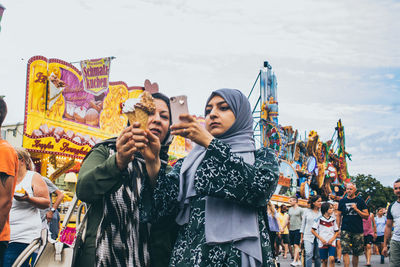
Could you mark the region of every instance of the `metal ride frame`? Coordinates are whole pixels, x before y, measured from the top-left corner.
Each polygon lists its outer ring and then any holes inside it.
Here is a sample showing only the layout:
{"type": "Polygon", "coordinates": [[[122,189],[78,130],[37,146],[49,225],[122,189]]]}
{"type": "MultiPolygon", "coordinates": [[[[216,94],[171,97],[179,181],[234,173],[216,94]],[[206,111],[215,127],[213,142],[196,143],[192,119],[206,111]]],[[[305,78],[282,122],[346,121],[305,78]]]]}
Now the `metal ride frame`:
{"type": "MultiPolygon", "coordinates": [[[[304,184],[304,170],[299,169],[296,162],[295,155],[298,143],[306,143],[307,136],[305,132],[305,140],[303,141],[298,138],[298,132],[293,130],[291,126],[282,127],[278,122],[277,80],[275,75],[272,71],[272,67],[266,60],[259,72],[248,96],[250,103],[256,103],[252,105],[254,137],[257,147],[269,147],[275,150],[279,159],[281,176],[279,180],[277,189],[271,199],[280,202],[288,202],[289,196],[294,195],[304,189],[308,192],[309,184],[304,184]],[[260,86],[259,91],[255,89],[258,82],[260,82],[260,86]]],[[[351,160],[350,155],[345,150],[345,146],[344,127],[339,119],[329,145],[321,143],[326,148],[331,150],[326,152],[325,157],[333,157],[338,162],[338,174],[335,180],[330,181],[327,186],[335,187],[335,192],[337,186],[343,186],[343,182],[350,180],[347,171],[346,158],[351,160]]],[[[317,133],[311,130],[310,134],[315,133],[317,139],[315,145],[319,141],[317,133]]],[[[299,199],[299,204],[306,204],[306,200],[299,199]]],[[[309,171],[309,177],[313,171],[309,171]]],[[[315,149],[313,153],[315,157],[315,149]]],[[[306,178],[305,181],[310,180],[306,178]]]]}

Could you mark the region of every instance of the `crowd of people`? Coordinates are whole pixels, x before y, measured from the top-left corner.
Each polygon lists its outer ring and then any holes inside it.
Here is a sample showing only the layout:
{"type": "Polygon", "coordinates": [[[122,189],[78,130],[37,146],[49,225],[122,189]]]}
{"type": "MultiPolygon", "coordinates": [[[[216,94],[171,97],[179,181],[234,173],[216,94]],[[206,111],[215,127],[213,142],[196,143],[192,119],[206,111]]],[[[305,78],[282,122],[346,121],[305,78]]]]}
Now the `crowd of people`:
{"type": "MultiPolygon", "coordinates": [[[[400,180],[395,181],[394,190],[399,200],[388,207],[386,216],[384,207],[379,209],[376,217],[370,214],[364,201],[356,195],[356,186],[350,182],[346,186],[346,195],[337,203],[323,202],[320,196],[310,196],[308,209],[300,207],[296,197],[290,197],[290,207],[273,205],[270,200],[279,179],[279,165],[274,151],[264,147],[256,149],[253,137],[253,119],[249,101],[238,89],[218,89],[210,95],[205,106],[205,128],[190,114],[180,114],[180,122],[172,124],[169,98],[161,93],[154,93],[155,113],[150,115],[145,131],[137,121],[126,127],[118,137],[106,140],[96,145],[84,159],[78,178],[76,193],[79,199],[88,204],[86,229],[83,245],[77,255],[76,266],[273,266],[278,263],[280,253],[285,258],[290,254],[293,259],[292,266],[301,266],[304,257],[304,266],[333,266],[340,263],[343,257],[344,266],[349,266],[351,253],[353,266],[358,266],[358,257],[365,252],[369,264],[372,242],[378,249],[384,263],[390,239],[390,266],[400,266],[400,180]],[[184,137],[197,144],[191,152],[172,167],[167,164],[169,145],[174,134],[184,137]]],[[[33,165],[28,152],[23,149],[14,149],[4,140],[0,141],[0,266],[10,266],[24,248],[34,239],[39,237],[42,228],[48,228],[52,238],[57,238],[58,230],[50,223],[58,218],[56,211],[63,197],[61,192],[51,182],[32,170],[33,165]],[[52,205],[49,193],[57,194],[56,200],[52,205]],[[21,196],[13,193],[23,189],[21,196]]],[[[0,97],[0,128],[7,112],[5,101],[0,97]]],[[[35,262],[35,254],[24,263],[24,267],[35,262]]]]}
{"type": "Polygon", "coordinates": [[[390,267],[400,266],[399,256],[400,232],[399,222],[400,192],[400,179],[394,182],[394,192],[399,199],[388,207],[380,207],[375,211],[369,211],[363,199],[356,194],[356,185],[352,183],[346,183],[346,195],[338,202],[329,200],[323,203],[320,195],[314,195],[309,198],[308,208],[300,208],[296,197],[290,197],[289,208],[284,204],[268,209],[271,241],[276,240],[273,244],[275,260],[279,263],[279,254],[285,259],[289,251],[293,260],[290,265],[295,266],[315,267],[341,265],[343,260],[344,267],[350,266],[350,255],[352,255],[352,267],[358,266],[359,256],[365,253],[366,266],[371,266],[371,254],[380,255],[380,263],[384,264],[390,246],[390,267]],[[298,252],[303,248],[303,261],[301,261],[298,252]]]}

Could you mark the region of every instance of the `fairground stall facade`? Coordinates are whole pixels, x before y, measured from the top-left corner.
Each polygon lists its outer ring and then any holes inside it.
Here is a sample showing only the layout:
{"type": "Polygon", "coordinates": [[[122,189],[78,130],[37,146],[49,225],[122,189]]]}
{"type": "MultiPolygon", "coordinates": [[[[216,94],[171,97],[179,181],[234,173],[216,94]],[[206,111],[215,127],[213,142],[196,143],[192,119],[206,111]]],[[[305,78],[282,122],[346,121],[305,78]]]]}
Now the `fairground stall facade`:
{"type": "MultiPolygon", "coordinates": [[[[48,59],[42,56],[35,56],[29,60],[27,68],[26,97],[23,137],[23,146],[30,152],[37,171],[43,176],[49,177],[52,181],[61,186],[72,196],[75,190],[76,174],[79,170],[82,160],[92,147],[101,140],[117,136],[127,123],[127,117],[121,113],[121,103],[130,98],[137,98],[146,87],[138,86],[129,87],[123,82],[108,82],[108,75],[111,58],[85,61],[83,73],[71,64],[59,59],[48,59]]],[[[147,79],[145,85],[153,86],[147,79]]]]}

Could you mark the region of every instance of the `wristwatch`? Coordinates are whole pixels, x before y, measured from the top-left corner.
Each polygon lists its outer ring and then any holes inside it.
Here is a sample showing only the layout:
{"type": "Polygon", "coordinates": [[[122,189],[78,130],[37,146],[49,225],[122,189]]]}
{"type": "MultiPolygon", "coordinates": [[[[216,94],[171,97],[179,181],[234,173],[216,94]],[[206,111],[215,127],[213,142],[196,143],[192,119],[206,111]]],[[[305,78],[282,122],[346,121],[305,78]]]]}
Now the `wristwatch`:
{"type": "Polygon", "coordinates": [[[56,210],[56,209],[52,207],[50,210],[51,211],[54,213],[56,210]]]}

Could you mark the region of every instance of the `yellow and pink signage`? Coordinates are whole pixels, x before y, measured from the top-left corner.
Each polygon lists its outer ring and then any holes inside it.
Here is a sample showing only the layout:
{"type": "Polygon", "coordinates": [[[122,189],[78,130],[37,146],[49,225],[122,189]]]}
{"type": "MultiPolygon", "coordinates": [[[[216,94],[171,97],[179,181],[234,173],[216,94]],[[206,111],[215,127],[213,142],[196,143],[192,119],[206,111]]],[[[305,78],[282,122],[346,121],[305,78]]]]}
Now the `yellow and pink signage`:
{"type": "Polygon", "coordinates": [[[141,87],[129,87],[123,82],[108,82],[109,60],[86,61],[86,82],[83,78],[82,72],[69,63],[58,59],[48,59],[42,56],[35,56],[29,60],[27,68],[26,100],[25,113],[23,147],[35,152],[42,152],[79,158],[83,158],[96,143],[103,139],[117,136],[127,123],[127,117],[121,113],[121,105],[127,98],[137,98],[145,88],[141,87]]]}
{"type": "Polygon", "coordinates": [[[109,84],[109,74],[110,68],[111,58],[106,58],[88,60],[85,60],[80,62],[83,77],[84,83],[83,81],[84,90],[87,92],[96,96],[100,95],[108,90],[109,84]]]}

